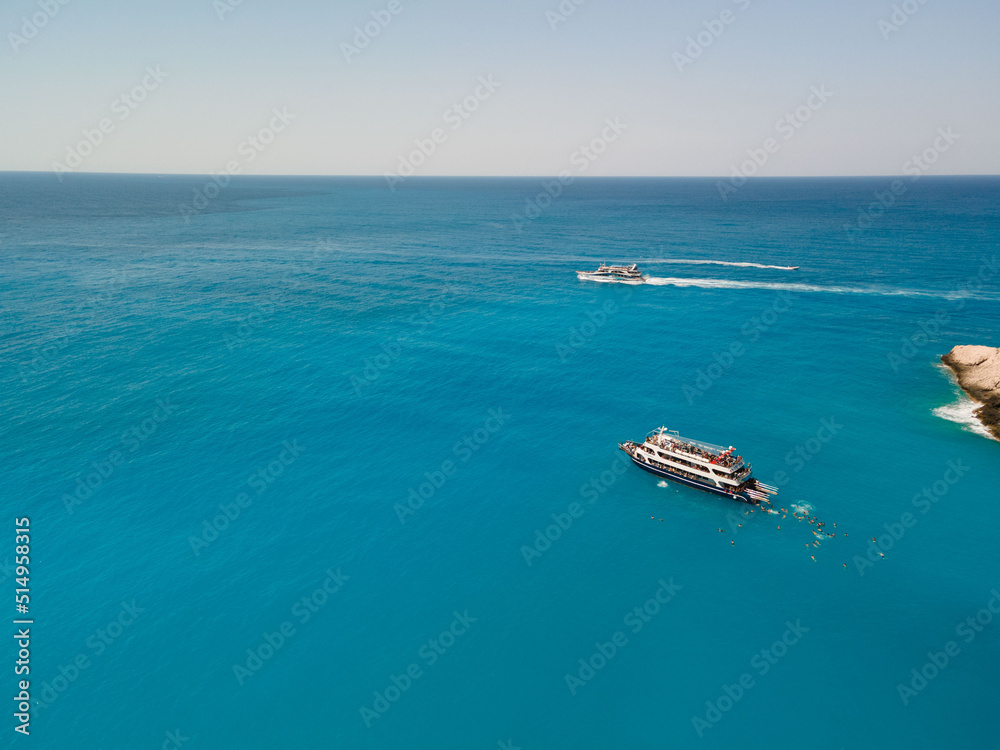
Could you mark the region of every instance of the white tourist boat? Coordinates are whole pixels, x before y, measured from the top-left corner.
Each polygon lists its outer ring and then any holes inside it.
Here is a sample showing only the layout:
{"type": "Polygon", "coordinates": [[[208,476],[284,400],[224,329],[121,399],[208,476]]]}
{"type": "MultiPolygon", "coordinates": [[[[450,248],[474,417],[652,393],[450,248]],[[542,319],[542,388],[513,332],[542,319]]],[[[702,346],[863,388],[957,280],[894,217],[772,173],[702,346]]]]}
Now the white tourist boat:
{"type": "Polygon", "coordinates": [[[627,441],[619,445],[620,449],[628,453],[635,464],[648,472],[685,485],[752,504],[758,504],[769,501],[769,496],[776,494],[777,488],[762,483],[752,477],[751,467],[744,462],[743,457],[735,454],[732,445],[728,448],[681,437],[677,432],[662,427],[650,433],[642,443],[627,441]]]}
{"type": "Polygon", "coordinates": [[[592,272],[577,271],[577,275],[580,280],[633,284],[644,284],[648,277],[637,270],[637,264],[617,266],[601,264],[597,270],[592,272]]]}

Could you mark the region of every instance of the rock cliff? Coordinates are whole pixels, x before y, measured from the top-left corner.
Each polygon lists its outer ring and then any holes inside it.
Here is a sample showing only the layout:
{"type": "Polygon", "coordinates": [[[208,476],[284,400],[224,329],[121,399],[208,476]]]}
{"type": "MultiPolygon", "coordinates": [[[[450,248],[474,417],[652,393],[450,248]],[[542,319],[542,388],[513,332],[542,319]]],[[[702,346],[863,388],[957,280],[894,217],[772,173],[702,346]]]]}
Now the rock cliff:
{"type": "Polygon", "coordinates": [[[973,399],[983,405],[974,414],[992,434],[1000,441],[1000,349],[986,346],[966,345],[958,345],[940,359],[955,372],[960,386],[973,399]]]}

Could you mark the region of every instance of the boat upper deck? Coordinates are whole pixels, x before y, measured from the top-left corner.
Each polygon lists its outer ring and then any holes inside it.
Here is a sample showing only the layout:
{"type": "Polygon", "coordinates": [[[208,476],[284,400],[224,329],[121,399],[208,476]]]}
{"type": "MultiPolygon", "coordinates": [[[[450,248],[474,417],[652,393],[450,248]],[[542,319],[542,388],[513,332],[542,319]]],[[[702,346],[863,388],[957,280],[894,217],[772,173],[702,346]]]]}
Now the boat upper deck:
{"type": "Polygon", "coordinates": [[[687,456],[697,461],[726,468],[738,468],[742,463],[742,456],[734,455],[734,450],[732,446],[728,448],[682,437],[675,431],[671,431],[663,427],[648,434],[645,442],[651,445],[666,449],[679,454],[687,456]]]}
{"type": "Polygon", "coordinates": [[[637,268],[637,264],[633,264],[629,266],[623,265],[620,266],[608,265],[602,263],[596,271],[586,272],[578,272],[581,273],[598,274],[621,275],[632,277],[640,277],[641,275],[637,268]]]}

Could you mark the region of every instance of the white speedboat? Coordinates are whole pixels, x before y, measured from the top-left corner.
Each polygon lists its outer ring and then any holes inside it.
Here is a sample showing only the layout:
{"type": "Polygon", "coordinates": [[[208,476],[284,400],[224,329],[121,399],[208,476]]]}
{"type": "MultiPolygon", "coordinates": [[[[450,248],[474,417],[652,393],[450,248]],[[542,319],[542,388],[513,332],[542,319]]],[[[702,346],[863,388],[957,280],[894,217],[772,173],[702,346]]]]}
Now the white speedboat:
{"type": "Polygon", "coordinates": [[[629,266],[616,266],[601,264],[597,270],[592,272],[576,272],[580,280],[631,284],[635,285],[645,283],[648,277],[639,271],[636,264],[629,266]]]}

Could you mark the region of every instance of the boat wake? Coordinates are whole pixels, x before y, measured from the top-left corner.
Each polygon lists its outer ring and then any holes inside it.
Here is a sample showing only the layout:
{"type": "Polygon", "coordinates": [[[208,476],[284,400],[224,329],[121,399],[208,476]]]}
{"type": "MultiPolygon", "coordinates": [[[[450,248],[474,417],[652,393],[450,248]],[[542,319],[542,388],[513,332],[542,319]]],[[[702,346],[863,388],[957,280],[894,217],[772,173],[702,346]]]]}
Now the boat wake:
{"type": "Polygon", "coordinates": [[[716,260],[694,259],[658,259],[646,261],[653,264],[659,263],[668,264],[693,265],[715,265],[752,268],[782,270],[797,270],[799,266],[787,266],[771,265],[748,262],[740,262],[716,260]]]}
{"type": "Polygon", "coordinates": [[[710,278],[665,277],[649,277],[646,281],[646,285],[659,286],[694,287],[709,289],[753,289],[808,293],[859,294],[886,296],[919,297],[940,298],[950,300],[960,299],[971,295],[955,292],[940,292],[924,290],[900,289],[872,286],[830,286],[783,282],[758,282],[710,278]]]}

